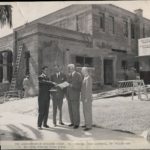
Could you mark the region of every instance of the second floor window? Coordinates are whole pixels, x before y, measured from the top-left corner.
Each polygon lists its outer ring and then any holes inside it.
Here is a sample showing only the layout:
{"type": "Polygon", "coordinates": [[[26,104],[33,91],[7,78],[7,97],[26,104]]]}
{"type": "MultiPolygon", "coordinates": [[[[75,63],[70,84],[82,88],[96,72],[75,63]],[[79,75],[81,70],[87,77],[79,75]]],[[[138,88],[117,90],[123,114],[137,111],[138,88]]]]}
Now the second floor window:
{"type": "Polygon", "coordinates": [[[79,14],[81,15],[77,15],[76,18],[76,25],[77,31],[82,32],[83,32],[86,26],[85,17],[86,17],[85,14],[79,14]]]}
{"type": "Polygon", "coordinates": [[[135,37],[135,26],[132,22],[131,24],[131,38],[134,39],[135,37]]]}
{"type": "Polygon", "coordinates": [[[143,37],[145,37],[145,24],[143,24],[143,37]]]}
{"type": "Polygon", "coordinates": [[[109,16],[109,29],[110,33],[114,34],[115,32],[114,19],[114,17],[113,16],[109,16]]]}
{"type": "Polygon", "coordinates": [[[105,28],[104,25],[105,27],[105,18],[104,13],[99,13],[99,24],[100,30],[101,28],[104,32],[105,28]]]}
{"type": "Polygon", "coordinates": [[[125,19],[123,22],[123,33],[125,37],[128,37],[128,23],[125,19]]]}

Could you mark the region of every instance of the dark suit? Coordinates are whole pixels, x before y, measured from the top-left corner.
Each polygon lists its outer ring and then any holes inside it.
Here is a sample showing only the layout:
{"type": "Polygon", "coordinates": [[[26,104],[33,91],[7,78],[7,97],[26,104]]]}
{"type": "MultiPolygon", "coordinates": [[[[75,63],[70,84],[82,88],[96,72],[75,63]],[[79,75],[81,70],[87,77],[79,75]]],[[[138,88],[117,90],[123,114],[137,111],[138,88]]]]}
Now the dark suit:
{"type": "MultiPolygon", "coordinates": [[[[55,88],[56,90],[57,91],[52,93],[53,105],[53,123],[56,124],[56,119],[57,111],[57,107],[59,110],[59,123],[62,123],[62,107],[65,89],[62,89],[58,87],[55,88]]],[[[57,74],[52,75],[51,78],[52,81],[58,84],[63,83],[65,80],[66,82],[66,76],[62,73],[60,73],[57,77],[57,74]]]]}
{"type": "Polygon", "coordinates": [[[75,126],[79,126],[80,122],[80,95],[82,80],[81,76],[78,72],[74,72],[73,76],[71,73],[68,77],[68,82],[72,85],[67,88],[67,93],[68,105],[70,118],[71,124],[73,124],[75,126]]]}
{"type": "Polygon", "coordinates": [[[50,98],[50,92],[49,90],[54,86],[52,82],[48,80],[50,79],[43,73],[39,76],[38,80],[39,78],[39,88],[38,103],[39,108],[38,123],[38,127],[41,127],[43,122],[43,125],[47,125],[48,115],[49,110],[50,98]]]}

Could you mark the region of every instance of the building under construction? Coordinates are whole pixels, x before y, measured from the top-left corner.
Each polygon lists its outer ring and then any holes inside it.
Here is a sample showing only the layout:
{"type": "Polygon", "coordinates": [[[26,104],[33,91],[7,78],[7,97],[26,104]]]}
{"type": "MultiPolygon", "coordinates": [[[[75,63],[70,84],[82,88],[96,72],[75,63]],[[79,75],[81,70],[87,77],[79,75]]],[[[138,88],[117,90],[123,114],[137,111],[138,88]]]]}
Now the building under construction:
{"type": "Polygon", "coordinates": [[[60,65],[63,71],[66,71],[66,67],[68,63],[73,63],[78,67],[86,66],[91,68],[94,86],[95,88],[99,88],[99,86],[108,85],[115,85],[120,80],[124,80],[124,73],[126,68],[131,67],[136,67],[138,70],[138,63],[135,58],[138,54],[138,39],[141,38],[150,36],[150,20],[144,18],[140,8],[133,13],[113,5],[109,4],[88,4],[84,5],[72,5],[26,24],[15,29],[14,30],[13,34],[0,38],[0,92],[16,89],[22,90],[22,81],[26,74],[30,74],[31,86],[29,91],[31,95],[38,95],[38,76],[43,65],[47,65],[49,68],[49,77],[53,72],[53,67],[56,63],[60,65]]]}

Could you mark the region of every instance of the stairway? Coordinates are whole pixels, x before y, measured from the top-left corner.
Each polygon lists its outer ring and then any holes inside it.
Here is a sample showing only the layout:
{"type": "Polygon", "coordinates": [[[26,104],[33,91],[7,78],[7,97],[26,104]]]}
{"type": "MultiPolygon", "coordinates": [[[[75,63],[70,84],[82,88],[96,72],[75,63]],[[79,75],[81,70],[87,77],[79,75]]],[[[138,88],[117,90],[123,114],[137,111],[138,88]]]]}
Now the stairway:
{"type": "Polygon", "coordinates": [[[19,67],[20,65],[21,59],[23,48],[23,44],[19,46],[17,54],[17,57],[15,65],[15,69],[14,70],[13,75],[9,89],[9,91],[5,92],[5,95],[4,96],[6,101],[6,98],[13,97],[21,97],[21,91],[17,90],[16,88],[17,76],[19,71],[19,67]]]}

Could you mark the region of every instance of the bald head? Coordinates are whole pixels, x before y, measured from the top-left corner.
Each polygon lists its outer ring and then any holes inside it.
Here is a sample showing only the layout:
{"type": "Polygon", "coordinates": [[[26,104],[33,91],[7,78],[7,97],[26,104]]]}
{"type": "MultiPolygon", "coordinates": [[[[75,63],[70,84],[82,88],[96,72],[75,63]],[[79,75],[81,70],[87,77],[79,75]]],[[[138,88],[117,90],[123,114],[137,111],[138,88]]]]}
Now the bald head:
{"type": "Polygon", "coordinates": [[[68,66],[68,70],[71,74],[74,70],[75,72],[75,65],[73,64],[69,64],[68,66]]]}
{"type": "Polygon", "coordinates": [[[82,70],[81,71],[84,76],[86,76],[90,73],[88,73],[88,68],[86,67],[82,67],[82,70]]]}

